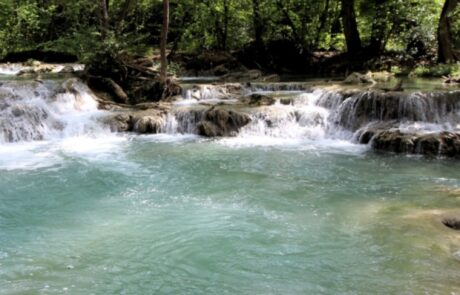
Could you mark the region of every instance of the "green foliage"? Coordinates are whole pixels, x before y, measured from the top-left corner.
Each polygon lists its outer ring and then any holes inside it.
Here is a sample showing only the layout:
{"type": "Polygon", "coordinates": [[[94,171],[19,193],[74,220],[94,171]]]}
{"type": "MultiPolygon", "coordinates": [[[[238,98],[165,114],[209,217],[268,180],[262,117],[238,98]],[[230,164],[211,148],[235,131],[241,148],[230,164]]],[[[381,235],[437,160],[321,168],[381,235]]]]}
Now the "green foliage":
{"type": "Polygon", "coordinates": [[[404,71],[398,66],[392,66],[390,72],[395,75],[399,75],[404,71]]]}
{"type": "MultiPolygon", "coordinates": [[[[242,49],[254,43],[257,30],[261,36],[262,42],[266,45],[276,41],[291,42],[300,52],[320,50],[345,50],[345,41],[341,21],[341,0],[171,0],[170,46],[175,50],[191,51],[204,50],[219,50],[230,51],[242,49]]],[[[162,0],[110,0],[110,35],[103,41],[100,32],[100,16],[98,1],[92,0],[69,1],[65,0],[0,0],[0,57],[9,52],[33,49],[50,50],[75,54],[83,61],[93,59],[96,52],[127,52],[141,56],[158,44],[162,20],[162,0]]],[[[372,45],[377,39],[387,50],[404,51],[417,58],[434,56],[436,52],[436,31],[444,0],[354,0],[359,30],[364,46],[372,45]]],[[[453,36],[460,36],[460,6],[451,17],[453,36]]],[[[460,47],[459,37],[456,45],[460,47]]]]}
{"type": "Polygon", "coordinates": [[[417,66],[410,74],[410,76],[419,77],[431,77],[454,76],[460,76],[460,63],[456,63],[452,64],[440,64],[428,66],[424,65],[417,66]]]}

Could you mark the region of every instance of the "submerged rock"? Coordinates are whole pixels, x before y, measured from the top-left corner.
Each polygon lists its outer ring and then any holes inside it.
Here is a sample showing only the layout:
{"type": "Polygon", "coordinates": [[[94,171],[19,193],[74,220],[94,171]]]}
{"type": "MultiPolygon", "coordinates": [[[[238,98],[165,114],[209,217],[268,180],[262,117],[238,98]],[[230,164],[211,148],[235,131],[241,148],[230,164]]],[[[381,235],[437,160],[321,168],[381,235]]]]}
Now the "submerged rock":
{"type": "Polygon", "coordinates": [[[240,113],[232,110],[218,109],[212,108],[204,112],[202,119],[198,124],[197,127],[199,135],[210,137],[236,136],[242,127],[243,127],[251,122],[250,117],[246,114],[240,113]]]}

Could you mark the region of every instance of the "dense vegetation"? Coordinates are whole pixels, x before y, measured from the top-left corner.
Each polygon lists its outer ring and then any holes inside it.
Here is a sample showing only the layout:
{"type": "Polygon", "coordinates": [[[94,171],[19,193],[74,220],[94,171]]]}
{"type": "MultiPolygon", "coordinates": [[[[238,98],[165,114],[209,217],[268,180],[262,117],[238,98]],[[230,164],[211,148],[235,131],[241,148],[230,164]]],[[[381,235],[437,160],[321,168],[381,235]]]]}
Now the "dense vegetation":
{"type": "MultiPolygon", "coordinates": [[[[460,45],[460,24],[458,0],[170,0],[170,25],[168,46],[173,56],[177,52],[188,53],[208,51],[230,52],[252,66],[269,68],[275,63],[283,64],[289,68],[290,64],[283,56],[304,60],[306,66],[316,60],[330,58],[347,51],[347,58],[371,59],[386,55],[401,61],[410,61],[413,65],[436,62],[456,62],[460,56],[456,50],[460,45]]],[[[93,59],[95,54],[106,51],[123,52],[135,55],[152,55],[152,49],[159,46],[163,16],[162,0],[80,0],[76,1],[60,0],[0,0],[0,56],[6,57],[9,53],[30,50],[38,50],[70,53],[84,61],[93,59]],[[106,9],[101,9],[100,3],[106,3],[106,9]],[[101,13],[107,9],[107,14],[101,13]]]]}

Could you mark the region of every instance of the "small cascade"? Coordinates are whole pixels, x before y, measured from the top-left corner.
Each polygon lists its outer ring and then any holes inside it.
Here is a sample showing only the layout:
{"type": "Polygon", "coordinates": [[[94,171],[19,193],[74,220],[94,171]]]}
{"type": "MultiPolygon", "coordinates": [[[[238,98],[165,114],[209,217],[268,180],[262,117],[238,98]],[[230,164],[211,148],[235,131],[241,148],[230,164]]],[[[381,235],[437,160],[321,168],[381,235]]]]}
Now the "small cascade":
{"type": "Polygon", "coordinates": [[[205,113],[205,109],[178,109],[166,115],[163,125],[161,129],[161,133],[172,134],[197,134],[198,132],[197,126],[202,119],[205,113]]]}
{"type": "MultiPolygon", "coordinates": [[[[243,105],[230,108],[249,116],[250,122],[239,129],[237,136],[242,138],[259,137],[304,140],[342,140],[367,143],[382,130],[397,130],[402,133],[437,133],[445,131],[460,132],[460,92],[412,93],[397,92],[365,91],[324,88],[309,89],[302,83],[287,84],[277,83],[261,83],[260,85],[250,84],[240,87],[235,87],[236,84],[197,88],[202,98],[209,99],[220,99],[227,95],[243,94],[247,95],[256,92],[262,92],[266,95],[274,97],[276,101],[275,105],[254,107],[243,105]]],[[[203,119],[208,106],[194,107],[178,107],[166,117],[162,132],[169,133],[200,133],[198,126],[203,119]]]]}
{"type": "Polygon", "coordinates": [[[239,84],[229,83],[231,84],[213,85],[209,84],[195,85],[183,85],[183,92],[182,96],[184,100],[194,100],[198,101],[215,100],[227,100],[235,97],[236,96],[241,95],[245,91],[244,87],[239,84]]]}
{"type": "Polygon", "coordinates": [[[229,83],[216,85],[212,84],[199,84],[195,85],[187,84],[181,85],[183,86],[182,101],[178,102],[179,105],[188,105],[200,102],[209,102],[209,103],[222,101],[226,103],[232,102],[236,102],[238,98],[254,93],[291,93],[295,94],[302,93],[311,92],[311,85],[298,82],[300,83],[229,83]]]}
{"type": "Polygon", "coordinates": [[[417,93],[384,93],[367,91],[354,94],[348,97],[343,96],[343,102],[338,105],[334,102],[338,99],[330,99],[333,102],[335,111],[333,119],[339,126],[355,131],[369,124],[377,121],[381,122],[396,121],[407,125],[408,122],[419,122],[449,125],[457,125],[460,121],[460,92],[417,93]]]}
{"type": "Polygon", "coordinates": [[[11,142],[42,140],[75,136],[106,131],[105,126],[97,120],[106,114],[98,109],[98,104],[85,84],[75,79],[70,79],[62,82],[48,80],[43,82],[29,81],[8,81],[3,83],[0,89],[0,143],[11,142]]]}
{"type": "Polygon", "coordinates": [[[58,73],[63,72],[67,73],[70,71],[80,71],[84,70],[84,64],[44,64],[38,63],[38,65],[33,66],[29,66],[19,63],[7,63],[5,64],[0,64],[0,75],[8,75],[8,76],[21,74],[22,73],[34,74],[53,73],[58,73]]]}
{"type": "Polygon", "coordinates": [[[248,85],[246,85],[247,89],[252,92],[309,92],[311,88],[311,84],[299,82],[281,83],[260,83],[254,82],[256,83],[248,83],[248,85]]]}
{"type": "Polygon", "coordinates": [[[277,138],[302,139],[308,139],[312,140],[340,136],[334,125],[330,124],[329,118],[330,114],[330,110],[317,104],[322,95],[322,91],[316,91],[312,93],[304,93],[294,97],[289,105],[285,105],[278,103],[273,106],[256,109],[250,111],[252,122],[241,130],[240,136],[265,136],[277,138]]]}

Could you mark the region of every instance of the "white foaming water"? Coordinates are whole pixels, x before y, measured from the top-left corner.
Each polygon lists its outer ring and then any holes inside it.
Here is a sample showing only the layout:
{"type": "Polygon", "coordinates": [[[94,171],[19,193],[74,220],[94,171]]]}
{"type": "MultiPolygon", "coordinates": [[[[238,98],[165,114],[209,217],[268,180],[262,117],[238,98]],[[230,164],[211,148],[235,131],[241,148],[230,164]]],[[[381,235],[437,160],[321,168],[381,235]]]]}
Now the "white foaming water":
{"type": "Polygon", "coordinates": [[[27,170],[31,170],[41,168],[50,167],[61,161],[61,157],[55,154],[49,147],[49,143],[45,142],[21,142],[23,143],[0,144],[0,170],[14,170],[18,169],[27,170]]]}
{"type": "MultiPolygon", "coordinates": [[[[26,70],[30,70],[34,68],[30,67],[27,67],[20,63],[8,63],[4,64],[0,64],[0,75],[16,75],[20,73],[21,71],[26,70]]],[[[61,72],[64,68],[65,67],[72,67],[74,71],[81,71],[85,68],[83,64],[46,64],[46,66],[50,68],[50,73],[57,73],[61,72]]]]}
{"type": "Polygon", "coordinates": [[[311,93],[305,93],[294,96],[290,105],[283,105],[279,103],[272,106],[263,108],[251,114],[252,122],[247,126],[242,129],[239,136],[242,138],[272,138],[281,139],[281,143],[286,140],[290,141],[321,140],[331,140],[335,139],[340,140],[351,139],[352,133],[345,131],[333,124],[330,120],[332,110],[318,104],[319,100],[324,96],[324,92],[318,90],[311,93]]]}
{"type": "Polygon", "coordinates": [[[108,131],[98,120],[107,114],[102,111],[98,110],[98,104],[88,88],[82,83],[75,79],[71,79],[61,83],[50,81],[42,83],[31,81],[23,82],[13,81],[4,83],[0,91],[0,143],[40,140],[49,140],[96,133],[107,133],[108,131]]]}
{"type": "MultiPolygon", "coordinates": [[[[200,99],[189,98],[191,99],[186,99],[175,102],[174,104],[178,106],[191,106],[201,104],[217,104],[221,102],[223,102],[223,99],[200,99]]],[[[225,99],[224,102],[227,104],[235,103],[234,104],[238,103],[238,100],[236,99],[225,99]]]]}
{"type": "Polygon", "coordinates": [[[241,90],[241,86],[236,84],[213,85],[209,85],[205,84],[206,85],[194,85],[190,87],[185,87],[183,91],[183,98],[186,100],[195,100],[199,101],[206,100],[218,100],[222,99],[224,100],[229,98],[233,95],[235,90],[241,90]]]}
{"type": "Polygon", "coordinates": [[[102,121],[109,113],[98,109],[98,104],[93,95],[86,85],[76,79],[71,79],[64,81],[47,81],[43,82],[25,81],[5,81],[0,89],[0,169],[35,169],[53,166],[64,161],[68,157],[82,157],[92,160],[109,159],[116,160],[117,152],[123,148],[123,144],[128,138],[112,133],[102,121]]]}
{"type": "Polygon", "coordinates": [[[25,68],[20,64],[0,64],[0,75],[15,75],[21,71],[21,70],[25,68]]]}

